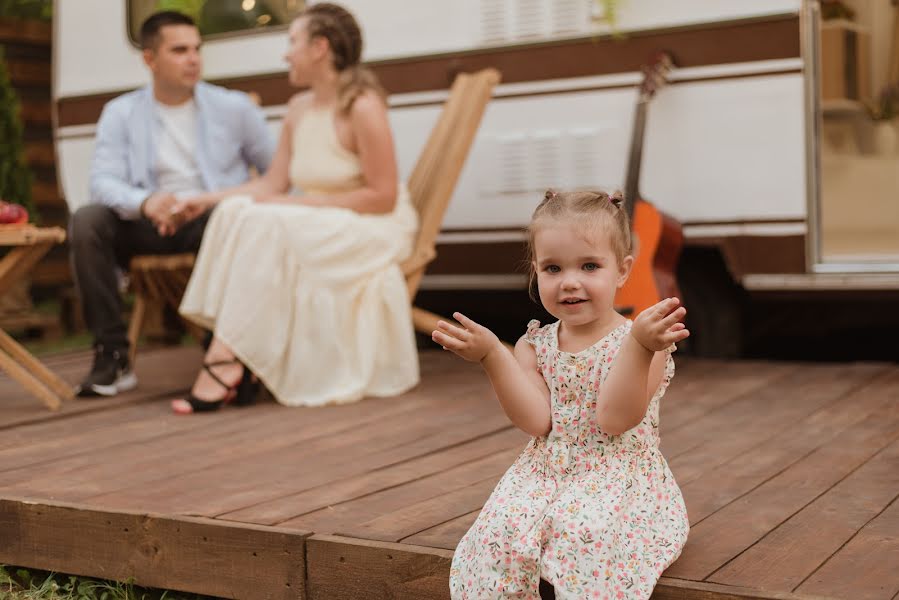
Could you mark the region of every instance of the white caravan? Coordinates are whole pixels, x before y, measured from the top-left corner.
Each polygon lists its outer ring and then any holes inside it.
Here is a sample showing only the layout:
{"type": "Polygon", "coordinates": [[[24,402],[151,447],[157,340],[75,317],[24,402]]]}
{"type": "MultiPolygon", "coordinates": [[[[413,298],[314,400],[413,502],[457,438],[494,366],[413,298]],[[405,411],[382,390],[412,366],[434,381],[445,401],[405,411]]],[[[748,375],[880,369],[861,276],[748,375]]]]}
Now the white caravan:
{"type": "MultiPolygon", "coordinates": [[[[863,102],[886,81],[894,32],[890,0],[855,0],[855,19],[821,22],[819,3],[811,0],[618,0],[614,32],[602,17],[603,3],[581,0],[343,0],[362,23],[366,36],[365,58],[388,89],[402,175],[409,173],[455,73],[493,65],[503,73],[446,216],[435,261],[422,289],[499,290],[525,288],[527,280],[518,267],[523,255],[523,226],[546,187],[623,187],[641,65],[658,49],[672,53],[676,67],[649,107],[640,185],[643,196],[682,224],[686,243],[682,267],[691,296],[701,302],[726,302],[704,280],[725,277],[750,292],[897,289],[899,272],[899,159],[878,151],[863,102]],[[718,274],[707,260],[720,255],[718,274]]],[[[156,4],[154,0],[56,0],[54,66],[55,137],[62,192],[71,210],[84,203],[96,122],[104,101],[149,81],[130,31],[156,4]]],[[[269,26],[207,37],[204,43],[205,79],[258,94],[275,132],[291,92],[285,77],[286,28],[269,26]]],[[[287,19],[298,0],[266,0],[275,17],[287,19]]],[[[209,0],[215,2],[258,12],[257,0],[209,0]]]]}

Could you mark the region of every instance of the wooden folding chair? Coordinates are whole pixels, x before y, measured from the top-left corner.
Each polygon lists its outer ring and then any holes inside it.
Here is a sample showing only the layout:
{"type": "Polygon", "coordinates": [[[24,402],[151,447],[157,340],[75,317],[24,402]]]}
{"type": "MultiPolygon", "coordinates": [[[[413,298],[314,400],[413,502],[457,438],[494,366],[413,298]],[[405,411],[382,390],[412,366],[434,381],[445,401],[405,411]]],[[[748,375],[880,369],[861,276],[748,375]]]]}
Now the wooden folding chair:
{"type": "MultiPolygon", "coordinates": [[[[135,298],[128,333],[130,348],[129,353],[132,369],[135,362],[138,339],[142,331],[148,307],[154,305],[160,307],[171,306],[177,310],[191,275],[195,260],[195,254],[189,253],[168,255],[142,255],[134,257],[130,262],[129,279],[135,298]]],[[[185,320],[185,326],[192,335],[201,341],[204,334],[203,330],[191,322],[185,320]]]]}
{"type": "MultiPolygon", "coordinates": [[[[408,180],[410,196],[419,214],[420,227],[412,255],[401,266],[406,279],[410,302],[414,300],[427,265],[436,257],[435,242],[441,228],[443,218],[493,90],[500,80],[500,74],[496,69],[488,68],[472,74],[462,73],[456,77],[443,110],[408,180]]],[[[416,331],[429,335],[435,328],[440,317],[413,305],[412,314],[416,331]]]]}

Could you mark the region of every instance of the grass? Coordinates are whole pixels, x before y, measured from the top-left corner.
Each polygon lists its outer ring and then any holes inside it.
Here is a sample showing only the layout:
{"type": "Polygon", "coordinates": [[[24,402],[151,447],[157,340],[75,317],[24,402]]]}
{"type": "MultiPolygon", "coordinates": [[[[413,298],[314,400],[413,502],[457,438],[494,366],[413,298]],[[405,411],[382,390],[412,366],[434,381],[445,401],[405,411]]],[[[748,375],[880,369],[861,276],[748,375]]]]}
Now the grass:
{"type": "Polygon", "coordinates": [[[211,597],[164,590],[159,590],[137,587],[132,584],[59,574],[14,567],[0,566],[0,600],[211,600],[211,597]]]}

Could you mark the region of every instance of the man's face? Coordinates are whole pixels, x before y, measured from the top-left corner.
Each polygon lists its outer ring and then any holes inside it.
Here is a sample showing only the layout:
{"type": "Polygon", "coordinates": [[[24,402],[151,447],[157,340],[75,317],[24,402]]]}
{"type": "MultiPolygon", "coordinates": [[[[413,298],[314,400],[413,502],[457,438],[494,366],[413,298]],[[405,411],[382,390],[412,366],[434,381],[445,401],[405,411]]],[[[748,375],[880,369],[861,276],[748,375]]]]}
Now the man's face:
{"type": "Polygon", "coordinates": [[[144,50],[144,59],[153,74],[154,82],[168,88],[179,88],[186,91],[191,90],[200,79],[202,71],[202,59],[200,53],[201,39],[198,29],[192,25],[164,25],[159,32],[159,39],[155,48],[144,50]]]}

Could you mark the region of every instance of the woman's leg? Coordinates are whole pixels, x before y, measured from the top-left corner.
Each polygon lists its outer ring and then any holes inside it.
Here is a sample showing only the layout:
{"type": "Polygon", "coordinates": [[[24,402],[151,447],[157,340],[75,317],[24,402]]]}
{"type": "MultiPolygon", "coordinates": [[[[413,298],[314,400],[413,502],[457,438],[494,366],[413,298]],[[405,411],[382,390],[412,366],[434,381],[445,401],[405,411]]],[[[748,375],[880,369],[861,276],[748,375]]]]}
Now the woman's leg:
{"type": "MultiPolygon", "coordinates": [[[[214,402],[223,400],[229,395],[241,380],[244,368],[229,347],[217,337],[213,337],[203,360],[205,366],[200,371],[192,386],[190,393],[196,400],[214,402]]],[[[191,412],[191,404],[185,399],[173,400],[172,407],[177,412],[191,412]]]]}

